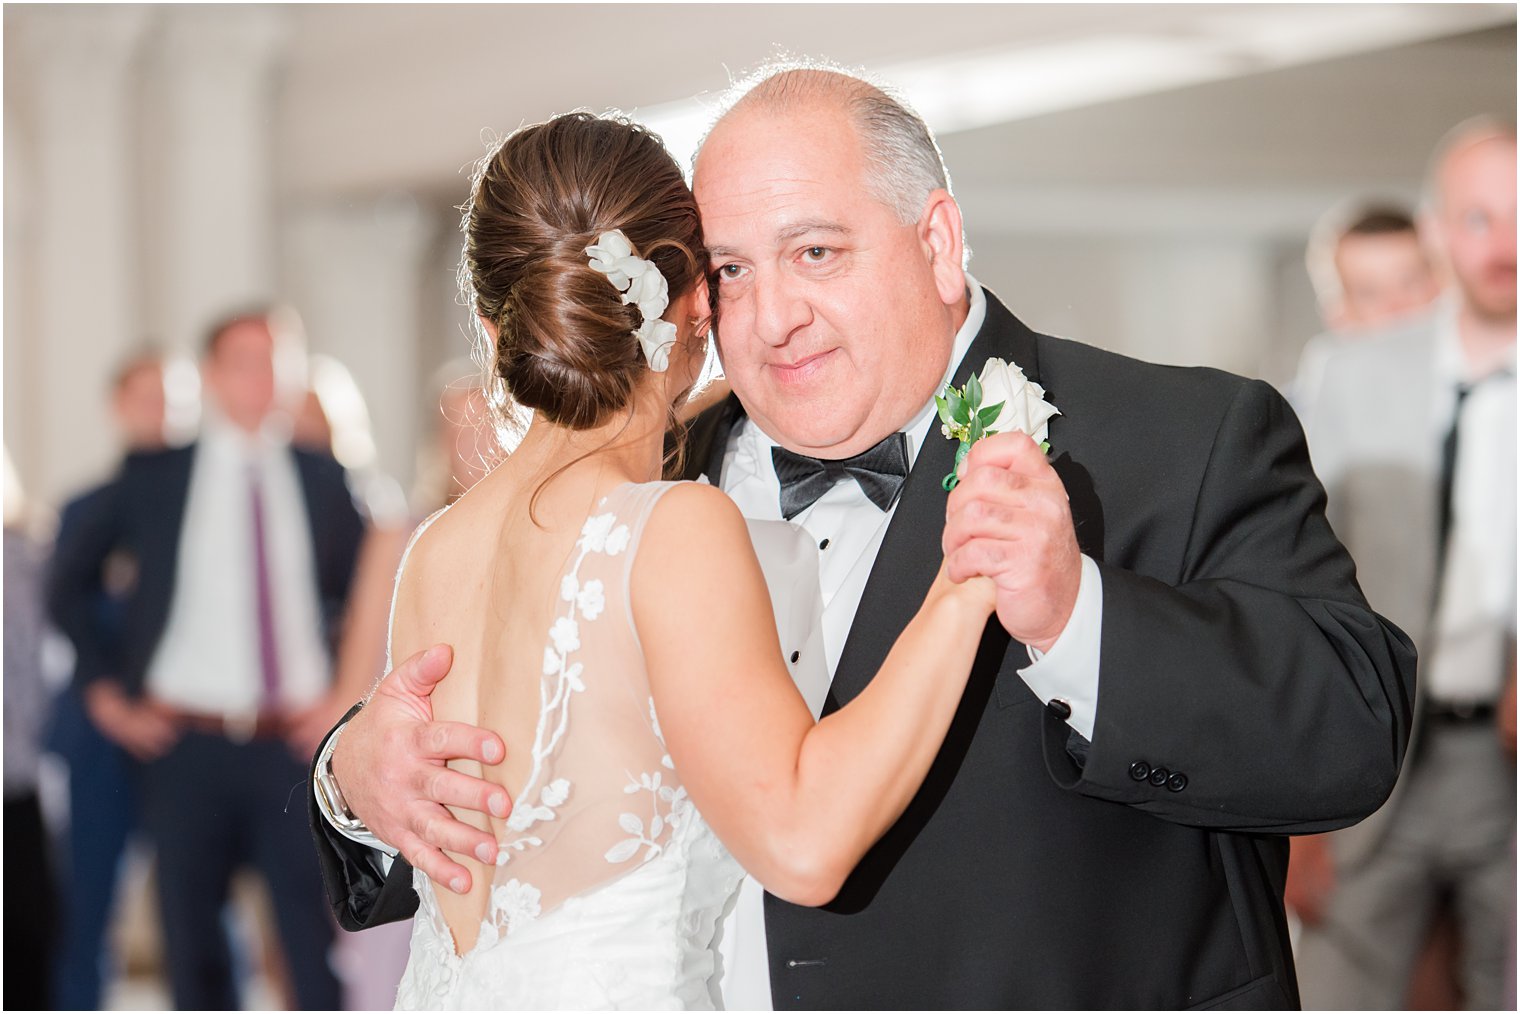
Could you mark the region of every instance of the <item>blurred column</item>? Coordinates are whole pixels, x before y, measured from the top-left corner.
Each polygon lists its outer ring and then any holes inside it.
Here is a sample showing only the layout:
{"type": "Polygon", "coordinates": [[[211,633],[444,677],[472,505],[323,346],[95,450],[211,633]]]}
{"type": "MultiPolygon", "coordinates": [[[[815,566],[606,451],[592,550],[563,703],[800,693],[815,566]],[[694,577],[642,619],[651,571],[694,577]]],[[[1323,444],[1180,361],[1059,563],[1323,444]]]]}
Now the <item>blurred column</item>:
{"type": "Polygon", "coordinates": [[[422,365],[421,344],[424,277],[437,227],[409,195],[397,194],[369,204],[305,208],[288,218],[283,262],[287,272],[285,289],[305,322],[311,350],[334,356],[350,369],[367,402],[382,470],[409,486],[413,476],[419,429],[431,421],[418,415],[428,381],[422,365]]]}
{"type": "Polygon", "coordinates": [[[30,493],[52,504],[105,473],[118,453],[107,405],[108,379],[119,358],[136,342],[140,324],[133,203],[135,54],[150,12],[141,7],[38,7],[6,10],[6,55],[17,57],[20,71],[6,101],[5,353],[6,435],[30,493]]]}
{"type": "Polygon", "coordinates": [[[275,249],[272,178],[274,165],[271,124],[276,110],[275,67],[285,38],[288,12],[272,6],[208,6],[160,7],[161,28],[151,49],[145,90],[143,147],[148,325],[168,344],[197,351],[205,328],[223,314],[275,296],[275,249]]]}

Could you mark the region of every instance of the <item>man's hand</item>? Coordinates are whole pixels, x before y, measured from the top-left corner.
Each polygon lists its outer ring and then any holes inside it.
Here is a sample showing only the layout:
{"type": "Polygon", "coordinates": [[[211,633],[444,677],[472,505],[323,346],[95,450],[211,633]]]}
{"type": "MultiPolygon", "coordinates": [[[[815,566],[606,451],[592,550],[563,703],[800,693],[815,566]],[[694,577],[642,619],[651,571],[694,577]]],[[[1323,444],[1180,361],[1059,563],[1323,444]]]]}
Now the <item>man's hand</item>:
{"type": "Polygon", "coordinates": [[[179,732],[172,720],[147,702],[137,701],[128,697],[117,683],[107,678],[91,682],[84,692],[85,705],[90,718],[102,734],[125,749],[139,761],[148,762],[165,755],[179,739],[179,732]]]}
{"type": "Polygon", "coordinates": [[[1322,922],[1326,906],[1335,883],[1335,874],[1328,836],[1323,834],[1296,837],[1292,839],[1284,900],[1297,914],[1305,925],[1316,925],[1322,922]]]}
{"type": "Polygon", "coordinates": [[[511,804],[505,789],[445,767],[448,760],[467,757],[489,765],[502,762],[506,747],[497,735],[465,723],[432,721],[430,695],[452,665],[452,650],[446,645],[438,645],[410,657],[383,679],[371,699],[344,729],[332,757],[332,771],[353,813],[380,839],[397,848],[411,865],[459,894],[470,890],[469,870],[448,858],[442,850],[475,856],[485,863],[494,863],[498,849],[493,835],[456,820],[444,806],[483,811],[505,818],[511,804]]]}
{"type": "Polygon", "coordinates": [[[1027,435],[1014,432],[977,440],[963,463],[960,482],[949,496],[943,546],[950,578],[958,582],[977,575],[992,578],[998,589],[997,615],[1012,638],[1041,651],[1050,651],[1072,614],[1080,584],[1082,563],[1064,485],[1034,441],[1027,435]]]}

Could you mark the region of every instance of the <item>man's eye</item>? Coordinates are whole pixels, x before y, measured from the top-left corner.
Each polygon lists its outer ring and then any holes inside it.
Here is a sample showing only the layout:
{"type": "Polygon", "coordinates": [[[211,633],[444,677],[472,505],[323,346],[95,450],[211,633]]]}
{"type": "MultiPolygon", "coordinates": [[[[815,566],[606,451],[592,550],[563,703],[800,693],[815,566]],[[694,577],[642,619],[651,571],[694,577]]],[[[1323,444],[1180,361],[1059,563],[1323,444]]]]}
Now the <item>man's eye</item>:
{"type": "Polygon", "coordinates": [[[719,267],[716,272],[720,279],[725,279],[730,280],[739,277],[742,273],[742,269],[738,264],[729,263],[719,267]]]}
{"type": "Polygon", "coordinates": [[[805,258],[812,261],[822,261],[829,253],[829,249],[821,246],[814,246],[806,249],[804,253],[805,258]]]}

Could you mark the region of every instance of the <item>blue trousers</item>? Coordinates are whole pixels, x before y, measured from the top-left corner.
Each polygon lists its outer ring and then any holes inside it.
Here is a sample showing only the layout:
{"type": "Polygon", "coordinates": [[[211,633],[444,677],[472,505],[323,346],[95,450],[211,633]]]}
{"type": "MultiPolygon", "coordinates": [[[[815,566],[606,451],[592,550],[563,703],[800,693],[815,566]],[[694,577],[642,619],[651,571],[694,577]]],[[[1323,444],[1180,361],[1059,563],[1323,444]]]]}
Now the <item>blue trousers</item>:
{"type": "Polygon", "coordinates": [[[102,984],[109,974],[105,936],[110,922],[124,847],[137,819],[136,785],[130,757],[94,727],[76,694],[67,691],[57,699],[50,747],[65,760],[69,770],[70,821],[66,841],[67,852],[60,873],[62,900],[62,926],[54,968],[54,999],[58,1009],[96,1010],[102,1008],[102,984]]]}
{"type": "Polygon", "coordinates": [[[338,1009],[341,1005],[340,985],[328,959],[336,930],[327,911],[319,869],[306,821],[305,795],[308,770],[277,738],[237,743],[218,735],[188,732],[165,757],[143,766],[143,825],[157,849],[159,897],[168,970],[175,1006],[181,1009],[234,1009],[237,1005],[232,959],[222,916],[234,871],[252,865],[266,881],[298,1006],[303,1009],[338,1009]]]}

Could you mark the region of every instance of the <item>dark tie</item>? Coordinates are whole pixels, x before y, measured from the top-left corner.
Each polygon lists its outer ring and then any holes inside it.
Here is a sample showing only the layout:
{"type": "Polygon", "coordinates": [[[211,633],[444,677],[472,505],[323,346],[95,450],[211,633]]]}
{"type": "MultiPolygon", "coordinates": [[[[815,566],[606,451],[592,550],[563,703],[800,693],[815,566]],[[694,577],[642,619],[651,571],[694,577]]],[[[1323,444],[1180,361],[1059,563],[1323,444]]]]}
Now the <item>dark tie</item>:
{"type": "Polygon", "coordinates": [[[778,446],[772,449],[773,466],[780,483],[780,504],[783,517],[789,520],[812,505],[837,483],[848,478],[854,479],[868,498],[884,512],[891,507],[902,487],[908,471],[906,434],[899,432],[890,435],[868,450],[852,457],[838,460],[821,459],[797,454],[778,446]]]}
{"type": "Polygon", "coordinates": [[[270,576],[260,473],[257,465],[250,467],[249,478],[250,504],[252,518],[260,656],[263,694],[261,708],[267,710],[277,707],[279,697],[280,663],[273,605],[273,593],[270,576]]]}
{"type": "Polygon", "coordinates": [[[1434,581],[1434,599],[1438,602],[1443,581],[1452,521],[1455,472],[1462,410],[1474,385],[1459,384],[1456,389],[1456,400],[1451,423],[1442,445],[1439,481],[1437,552],[1434,581]]]}

